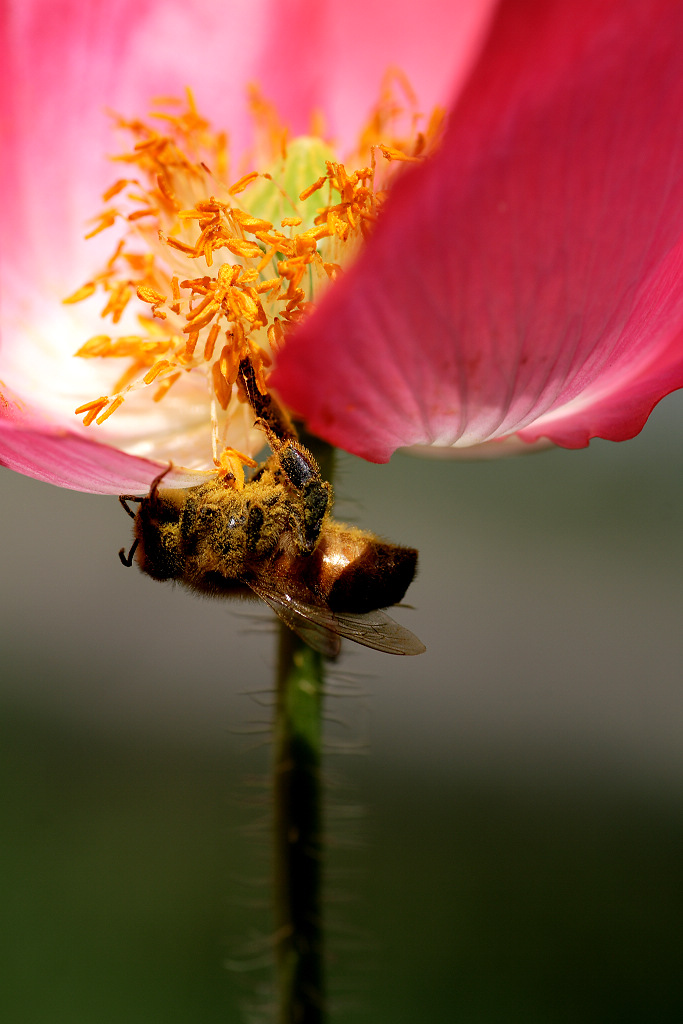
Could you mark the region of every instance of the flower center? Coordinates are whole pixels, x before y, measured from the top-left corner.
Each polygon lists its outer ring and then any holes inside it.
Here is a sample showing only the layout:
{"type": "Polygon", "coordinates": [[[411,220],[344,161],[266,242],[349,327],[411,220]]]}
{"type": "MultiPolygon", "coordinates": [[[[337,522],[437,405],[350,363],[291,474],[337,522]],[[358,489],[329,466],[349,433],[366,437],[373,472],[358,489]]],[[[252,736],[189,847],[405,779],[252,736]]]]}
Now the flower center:
{"type": "Polygon", "coordinates": [[[90,338],[75,354],[82,359],[126,359],[128,364],[111,393],[78,406],[85,426],[104,423],[128,399],[146,396],[159,403],[185,375],[201,376],[208,395],[214,465],[234,474],[235,464],[253,462],[229,446],[230,424],[236,404],[248,403],[238,375],[241,360],[250,359],[259,391],[266,395],[268,367],[289,334],[311,310],[313,302],[349,261],[368,235],[381,210],[394,161],[420,161],[440,133],[441,113],[434,114],[424,134],[419,132],[408,89],[398,73],[392,73],[360,141],[353,171],[340,161],[320,133],[289,140],[274,111],[254,90],[250,99],[258,144],[248,163],[259,168],[233,178],[229,170],[227,142],[198,112],[191,95],[179,113],[157,112],[151,116],[164,122],[163,134],[148,122],[119,120],[119,126],[134,137],[133,149],[115,159],[131,169],[104,193],[105,207],[89,237],[122,222],[126,228],[105,268],[65,301],[71,304],[103,291],[106,301],[101,316],[116,325],[124,318],[130,323],[131,302],[139,301],[133,332],[117,335],[102,333],[90,338]],[[394,95],[396,83],[403,84],[409,100],[399,104],[394,95]]]}

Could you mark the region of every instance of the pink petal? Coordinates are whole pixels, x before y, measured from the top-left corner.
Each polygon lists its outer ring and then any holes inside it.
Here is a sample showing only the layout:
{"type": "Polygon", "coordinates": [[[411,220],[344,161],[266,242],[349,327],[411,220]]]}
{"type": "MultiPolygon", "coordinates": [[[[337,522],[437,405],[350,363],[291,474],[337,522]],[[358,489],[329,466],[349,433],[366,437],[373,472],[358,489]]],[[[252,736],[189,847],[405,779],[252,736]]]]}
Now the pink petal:
{"type": "Polygon", "coordinates": [[[318,0],[299,0],[279,6],[267,37],[258,77],[266,95],[274,99],[282,116],[295,135],[308,131],[311,111],[323,111],[328,129],[343,152],[357,143],[358,130],[378,98],[384,74],[391,66],[405,72],[423,111],[429,113],[435,104],[443,104],[462,84],[479,52],[496,0],[432,0],[426,5],[418,0],[400,4],[400,11],[378,0],[349,0],[343,3],[322,3],[318,0]]]}
{"type": "Polygon", "coordinates": [[[414,444],[475,445],[516,433],[529,442],[543,436],[568,447],[584,446],[593,435],[622,440],[638,432],[655,402],[683,384],[683,288],[680,283],[683,248],[683,80],[680,55],[683,44],[683,6],[675,0],[654,0],[647,4],[617,0],[504,0],[482,58],[454,110],[444,145],[435,160],[403,178],[394,191],[381,224],[359,261],[294,337],[280,360],[273,381],[286,401],[306,418],[310,430],[366,458],[385,462],[397,446],[414,444]]]}
{"type": "MultiPolygon", "coordinates": [[[[79,435],[38,423],[32,427],[16,425],[6,420],[0,420],[0,465],[43,481],[63,487],[97,494],[147,493],[153,480],[165,467],[157,463],[135,457],[79,435]]],[[[165,486],[185,487],[202,482],[202,477],[183,472],[170,472],[164,479],[165,486]]]]}

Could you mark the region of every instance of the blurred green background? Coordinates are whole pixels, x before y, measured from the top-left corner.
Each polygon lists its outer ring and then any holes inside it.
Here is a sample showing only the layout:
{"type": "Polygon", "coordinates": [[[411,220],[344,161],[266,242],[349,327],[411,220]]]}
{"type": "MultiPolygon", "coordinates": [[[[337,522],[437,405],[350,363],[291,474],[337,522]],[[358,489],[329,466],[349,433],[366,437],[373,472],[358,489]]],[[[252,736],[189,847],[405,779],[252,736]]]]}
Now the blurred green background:
{"type": "MultiPolygon", "coordinates": [[[[675,395],[657,409],[642,436],[624,445],[594,443],[588,451],[547,453],[498,463],[458,463],[398,456],[386,468],[343,457],[337,483],[339,515],[421,550],[421,570],[400,618],[428,644],[426,656],[399,660],[348,646],[331,674],[327,761],[329,780],[329,973],[334,1022],[511,1024],[541,1022],[678,1022],[683,1018],[681,913],[683,881],[683,578],[683,400],[675,395]]],[[[2,521],[0,744],[1,1018],[13,1024],[120,1024],[255,1020],[270,998],[267,742],[275,632],[265,608],[205,602],[121,567],[116,551],[129,543],[131,525],[115,499],[68,493],[0,470],[2,521]]]]}

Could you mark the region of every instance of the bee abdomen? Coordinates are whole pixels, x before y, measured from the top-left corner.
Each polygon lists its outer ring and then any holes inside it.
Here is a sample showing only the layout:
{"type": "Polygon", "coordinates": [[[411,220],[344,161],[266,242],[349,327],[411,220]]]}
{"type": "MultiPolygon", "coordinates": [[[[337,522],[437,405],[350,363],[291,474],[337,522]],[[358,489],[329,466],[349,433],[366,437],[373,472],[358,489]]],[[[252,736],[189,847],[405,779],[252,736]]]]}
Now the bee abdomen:
{"type": "Polygon", "coordinates": [[[416,572],[418,551],[412,549],[384,542],[369,534],[356,531],[347,535],[340,533],[329,543],[320,545],[320,583],[329,607],[334,611],[347,611],[362,613],[391,606],[401,601],[416,572]]]}

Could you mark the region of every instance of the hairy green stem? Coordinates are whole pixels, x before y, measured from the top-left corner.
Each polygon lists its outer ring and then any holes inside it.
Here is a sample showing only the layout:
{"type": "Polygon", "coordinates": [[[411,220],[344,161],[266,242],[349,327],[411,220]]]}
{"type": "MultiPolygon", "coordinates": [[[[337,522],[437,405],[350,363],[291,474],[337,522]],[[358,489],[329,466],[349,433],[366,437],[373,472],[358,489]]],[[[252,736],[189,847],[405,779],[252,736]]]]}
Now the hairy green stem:
{"type": "Polygon", "coordinates": [[[324,659],[283,625],[280,630],[279,666],[274,746],[275,862],[275,909],[278,1024],[320,1024],[325,1019],[323,976],[323,936],[321,899],[323,856],[322,829],[321,738],[321,709],[323,694],[324,659]]]}
{"type": "MultiPolygon", "coordinates": [[[[278,1024],[322,1024],[326,1018],[323,961],[324,944],[322,910],[323,844],[323,790],[321,777],[322,711],[325,659],[285,626],[280,624],[274,740],[275,941],[278,1024]]],[[[333,448],[310,437],[301,440],[312,452],[319,464],[324,478],[331,479],[333,467],[333,448]]]]}

